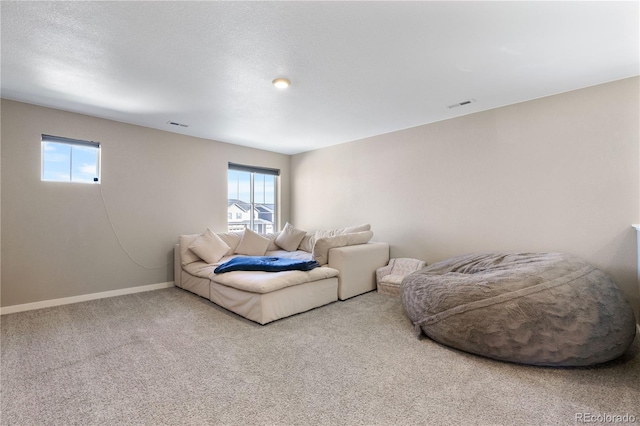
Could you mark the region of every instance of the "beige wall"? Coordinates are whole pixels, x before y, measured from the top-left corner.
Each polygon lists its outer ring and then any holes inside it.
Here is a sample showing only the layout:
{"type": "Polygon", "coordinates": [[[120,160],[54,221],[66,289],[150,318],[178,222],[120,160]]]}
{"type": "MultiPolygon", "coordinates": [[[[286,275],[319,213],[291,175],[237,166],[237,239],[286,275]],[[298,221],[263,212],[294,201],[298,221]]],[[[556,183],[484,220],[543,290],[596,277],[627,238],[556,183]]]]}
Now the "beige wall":
{"type": "Polygon", "coordinates": [[[433,262],[461,253],[496,250],[561,251],[577,254],[612,274],[639,312],[640,308],[636,236],[631,224],[640,222],[639,78],[625,80],[322,149],[290,157],[11,101],[1,100],[1,248],[1,306],[7,306],[172,281],[171,248],[178,234],[200,232],[207,227],[222,231],[226,226],[226,166],[229,161],[281,169],[281,224],[288,220],[309,230],[371,222],[377,240],[391,243],[393,257],[410,256],[433,262]],[[148,270],[132,262],[119,246],[106,216],[98,185],[67,184],[40,182],[40,137],[43,133],[102,142],[102,189],[115,228],[123,244],[139,263],[160,269],[148,270]]]}
{"type": "Polygon", "coordinates": [[[392,257],[417,257],[431,263],[456,255],[472,252],[501,251],[561,251],[581,256],[611,274],[631,301],[637,314],[640,309],[635,232],[631,225],[640,220],[639,119],[639,78],[624,80],[339,145],[293,156],[291,164],[292,181],[292,219],[296,226],[311,229],[346,226],[364,222],[371,223],[377,240],[391,243],[392,257]]]}
{"type": "Polygon", "coordinates": [[[281,222],[289,220],[289,156],[180,135],[2,99],[1,134],[2,143],[1,186],[1,234],[2,272],[1,305],[7,306],[173,281],[172,248],[179,234],[201,232],[208,227],[218,231],[226,230],[227,212],[227,162],[277,168],[281,170],[281,222]],[[102,185],[40,182],[41,157],[40,146],[41,133],[102,142],[102,185]],[[150,271],[132,262],[119,246],[106,214],[100,192],[101,187],[116,231],[122,243],[136,261],[148,267],[161,267],[150,271]]]}

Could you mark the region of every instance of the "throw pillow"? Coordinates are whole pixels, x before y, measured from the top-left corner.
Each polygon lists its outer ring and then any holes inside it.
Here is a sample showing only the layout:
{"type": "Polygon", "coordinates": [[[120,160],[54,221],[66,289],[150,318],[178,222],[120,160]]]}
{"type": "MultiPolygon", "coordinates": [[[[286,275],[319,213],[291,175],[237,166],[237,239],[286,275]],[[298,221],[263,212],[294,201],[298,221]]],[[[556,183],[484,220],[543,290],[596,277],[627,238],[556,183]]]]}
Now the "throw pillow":
{"type": "Polygon", "coordinates": [[[367,243],[373,236],[373,231],[363,231],[354,233],[339,235],[331,237],[325,237],[317,238],[313,248],[313,258],[321,265],[328,263],[328,253],[330,249],[334,248],[367,243]]]}
{"type": "Polygon", "coordinates": [[[235,251],[236,254],[242,254],[252,256],[264,256],[270,243],[270,240],[251,230],[247,228],[244,231],[242,238],[235,251]]]}
{"type": "Polygon", "coordinates": [[[313,251],[313,247],[315,242],[315,235],[313,234],[306,234],[303,238],[299,245],[299,250],[302,250],[310,253],[313,251]]]}
{"type": "Polygon", "coordinates": [[[209,229],[207,229],[204,233],[197,238],[188,246],[190,250],[209,264],[215,263],[221,259],[229,251],[230,247],[218,236],[209,229]]]}
{"type": "Polygon", "coordinates": [[[290,252],[292,251],[296,251],[302,240],[306,236],[306,231],[300,230],[294,227],[294,226],[287,222],[282,232],[278,236],[275,240],[276,244],[283,249],[290,252]]]}

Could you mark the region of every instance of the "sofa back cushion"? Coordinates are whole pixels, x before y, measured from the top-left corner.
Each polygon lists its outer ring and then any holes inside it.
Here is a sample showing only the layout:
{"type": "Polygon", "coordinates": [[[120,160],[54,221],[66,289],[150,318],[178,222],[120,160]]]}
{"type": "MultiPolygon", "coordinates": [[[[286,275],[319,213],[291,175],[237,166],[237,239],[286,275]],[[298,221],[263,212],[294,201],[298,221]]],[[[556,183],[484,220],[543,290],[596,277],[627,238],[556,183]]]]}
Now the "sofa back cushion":
{"type": "Polygon", "coordinates": [[[199,256],[194,253],[190,248],[189,250],[189,245],[195,241],[202,234],[189,234],[187,235],[180,235],[179,238],[180,255],[181,265],[184,266],[197,261],[201,260],[199,256]]]}
{"type": "Polygon", "coordinates": [[[305,235],[299,245],[299,250],[307,251],[312,254],[315,243],[319,238],[334,237],[340,235],[362,232],[366,231],[370,231],[372,225],[368,224],[364,224],[355,226],[337,229],[325,231],[317,231],[314,233],[305,235]]]}
{"type": "Polygon", "coordinates": [[[328,253],[330,249],[334,248],[360,244],[364,244],[370,241],[373,235],[371,230],[345,234],[327,237],[323,237],[316,239],[312,253],[315,260],[321,265],[328,264],[328,253]]]}
{"type": "Polygon", "coordinates": [[[363,224],[361,225],[355,226],[337,229],[325,231],[316,231],[315,236],[316,242],[319,238],[332,237],[347,234],[357,233],[359,232],[370,231],[372,225],[368,224],[363,224]]]}
{"type": "Polygon", "coordinates": [[[221,238],[230,248],[226,254],[228,256],[233,255],[241,240],[243,235],[242,231],[238,232],[217,233],[217,236],[221,238]]]}
{"type": "Polygon", "coordinates": [[[275,233],[259,234],[266,238],[270,240],[269,247],[268,245],[267,251],[281,250],[280,249],[280,247],[276,244],[276,240],[280,234],[280,231],[275,233]]]}
{"type": "Polygon", "coordinates": [[[313,246],[315,242],[315,234],[306,234],[301,241],[299,245],[298,249],[301,250],[311,253],[313,250],[313,246]]]}

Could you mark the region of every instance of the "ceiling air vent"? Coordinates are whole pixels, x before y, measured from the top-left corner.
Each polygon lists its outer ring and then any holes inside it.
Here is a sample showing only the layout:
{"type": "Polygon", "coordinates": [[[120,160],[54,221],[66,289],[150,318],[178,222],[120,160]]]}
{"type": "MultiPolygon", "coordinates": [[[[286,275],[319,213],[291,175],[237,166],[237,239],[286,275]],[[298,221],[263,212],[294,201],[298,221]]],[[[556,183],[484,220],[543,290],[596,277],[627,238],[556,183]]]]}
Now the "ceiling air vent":
{"type": "Polygon", "coordinates": [[[190,126],[185,124],[184,124],[171,121],[169,121],[166,123],[172,125],[176,126],[185,127],[185,128],[190,126]]]}
{"type": "Polygon", "coordinates": [[[472,103],[476,102],[475,99],[470,99],[462,102],[450,105],[448,105],[449,110],[450,109],[457,108],[459,107],[468,105],[472,103]]]}

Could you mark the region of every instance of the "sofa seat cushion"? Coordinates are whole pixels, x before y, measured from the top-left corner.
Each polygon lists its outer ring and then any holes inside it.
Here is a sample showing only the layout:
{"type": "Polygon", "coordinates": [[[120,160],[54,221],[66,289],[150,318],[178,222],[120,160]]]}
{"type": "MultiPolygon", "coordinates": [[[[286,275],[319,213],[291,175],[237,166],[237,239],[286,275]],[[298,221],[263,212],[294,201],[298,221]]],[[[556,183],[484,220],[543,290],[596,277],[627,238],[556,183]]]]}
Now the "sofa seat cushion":
{"type": "Polygon", "coordinates": [[[319,267],[308,271],[290,271],[274,272],[252,271],[236,271],[219,274],[213,274],[211,280],[219,284],[249,292],[263,294],[304,283],[321,280],[338,276],[339,271],[335,269],[327,267],[319,267]]]}
{"type": "MultiPolygon", "coordinates": [[[[183,269],[192,275],[205,278],[210,278],[216,267],[236,257],[243,256],[235,254],[233,255],[228,255],[223,257],[214,263],[208,264],[200,259],[183,266],[183,269]]],[[[288,258],[297,260],[308,261],[314,260],[312,254],[301,250],[290,252],[283,250],[272,250],[266,252],[265,256],[288,258]]]]}
{"type": "Polygon", "coordinates": [[[297,260],[305,261],[309,261],[313,260],[312,254],[302,250],[291,251],[281,250],[273,250],[271,251],[267,251],[266,256],[286,258],[297,260]]]}
{"type": "Polygon", "coordinates": [[[578,258],[559,253],[489,253],[455,257],[429,266],[406,277],[401,284],[402,302],[409,317],[417,328],[436,341],[455,348],[496,359],[519,363],[552,366],[584,366],[609,361],[623,354],[633,341],[636,333],[634,313],[621,291],[608,275],[578,258]]]}
{"type": "MultiPolygon", "coordinates": [[[[201,260],[190,263],[182,267],[185,271],[194,276],[201,278],[206,278],[212,280],[216,277],[232,274],[234,274],[231,279],[215,279],[218,283],[245,290],[241,285],[234,282],[241,279],[235,278],[240,272],[253,273],[257,271],[238,271],[221,274],[215,274],[214,271],[218,266],[234,258],[242,256],[243,255],[232,255],[224,257],[212,264],[208,264],[201,260]]],[[[310,281],[337,276],[338,274],[337,270],[330,268],[314,268],[317,269],[327,269],[321,273],[314,273],[311,278],[307,277],[295,278],[295,274],[293,277],[286,277],[286,283],[282,284],[275,284],[275,286],[281,285],[284,287],[310,281]],[[328,270],[336,272],[334,274],[328,270]],[[329,272],[329,276],[324,276],[329,272]]],[[[314,260],[312,254],[301,250],[290,252],[283,250],[274,250],[266,252],[266,256],[288,258],[297,260],[308,261],[314,260]]],[[[275,288],[273,283],[269,283],[265,288],[275,288]]],[[[260,288],[254,284],[250,284],[250,288],[260,288]]],[[[250,280],[256,280],[255,276],[249,275],[250,280]]],[[[283,273],[281,272],[277,273],[270,272],[266,273],[273,275],[283,273]]],[[[301,271],[284,271],[287,272],[299,272],[306,273],[301,271]]],[[[266,281],[267,276],[260,279],[266,281]]]]}
{"type": "Polygon", "coordinates": [[[380,279],[380,283],[388,284],[396,286],[400,286],[402,282],[405,277],[405,275],[399,275],[389,274],[380,279]]]}
{"type": "MultiPolygon", "coordinates": [[[[210,279],[213,272],[218,265],[218,263],[212,264],[208,264],[203,261],[196,261],[183,266],[182,269],[188,273],[194,276],[201,278],[205,278],[210,279]]],[[[232,258],[234,256],[227,256],[222,259],[232,258]]]]}

